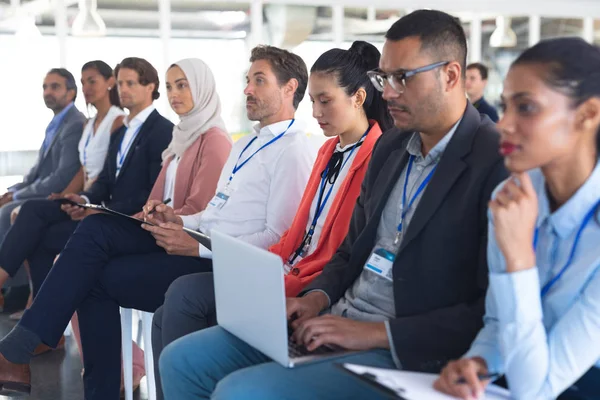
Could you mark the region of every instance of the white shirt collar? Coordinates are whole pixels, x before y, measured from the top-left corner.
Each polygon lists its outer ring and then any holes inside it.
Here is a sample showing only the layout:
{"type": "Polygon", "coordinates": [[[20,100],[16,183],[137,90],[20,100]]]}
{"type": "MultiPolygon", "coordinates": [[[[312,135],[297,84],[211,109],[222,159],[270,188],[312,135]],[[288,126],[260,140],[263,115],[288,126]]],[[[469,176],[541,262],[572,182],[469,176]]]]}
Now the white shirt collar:
{"type": "Polygon", "coordinates": [[[338,142],[336,145],[335,152],[343,152],[347,150],[353,146],[360,142],[363,142],[366,138],[366,136],[362,136],[360,140],[357,142],[352,143],[348,144],[347,145],[342,147],[340,143],[338,142]]]}
{"type": "Polygon", "coordinates": [[[125,117],[123,123],[127,128],[140,126],[144,123],[149,116],[155,109],[155,108],[154,104],[152,104],[140,112],[134,117],[132,121],[129,121],[129,116],[125,117]]]}
{"type": "MultiPolygon", "coordinates": [[[[259,136],[275,136],[280,134],[286,130],[290,124],[292,120],[288,119],[283,121],[278,122],[265,126],[261,128],[260,124],[256,124],[253,128],[255,135],[259,136]]],[[[297,120],[295,120],[293,125],[299,124],[297,120]]]]}

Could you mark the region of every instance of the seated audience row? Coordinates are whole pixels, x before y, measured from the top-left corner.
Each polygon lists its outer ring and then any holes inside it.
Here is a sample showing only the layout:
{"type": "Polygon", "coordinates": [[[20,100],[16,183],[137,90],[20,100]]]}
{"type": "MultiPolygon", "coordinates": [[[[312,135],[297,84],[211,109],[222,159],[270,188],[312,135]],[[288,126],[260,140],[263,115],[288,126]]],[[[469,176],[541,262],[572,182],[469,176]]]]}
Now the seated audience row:
{"type": "Polygon", "coordinates": [[[464,94],[464,71],[466,63],[466,40],[461,26],[449,15],[437,12],[419,11],[403,17],[388,30],[378,68],[368,74],[386,101],[396,127],[382,135],[374,149],[351,220],[347,237],[320,274],[300,292],[300,297],[287,299],[287,314],[296,318],[291,323],[294,339],[312,351],[325,344],[336,345],[358,353],[290,369],[283,368],[251,346],[217,326],[208,328],[179,339],[165,348],[160,359],[160,372],[166,399],[219,398],[371,398],[372,393],[336,366],[339,361],[382,367],[436,372],[449,360],[464,354],[482,324],[486,286],[487,203],[494,188],[508,176],[497,148],[498,134],[492,121],[482,116],[467,100],[464,94]]]}
{"type": "MultiPolygon", "coordinates": [[[[370,83],[366,72],[378,66],[380,53],[373,45],[360,41],[354,43],[349,50],[333,49],[323,54],[311,68],[309,97],[313,105],[313,115],[323,128],[325,136],[334,137],[321,147],[294,219],[289,228],[269,250],[280,256],[285,263],[285,288],[288,296],[295,296],[318,275],[340,245],[348,229],[352,212],[375,144],[381,135],[381,131],[392,127],[392,120],[387,110],[386,102],[370,83]]],[[[165,297],[165,304],[155,312],[152,338],[155,363],[166,345],[183,336],[216,324],[214,290],[212,273],[199,273],[181,277],[171,285],[165,297]]],[[[277,77],[267,71],[264,77],[274,82],[277,77]]],[[[162,398],[160,380],[156,381],[158,397],[162,398]]],[[[156,377],[160,377],[160,369],[155,368],[156,377]]]]}
{"type": "MultiPolygon", "coordinates": [[[[252,134],[230,146],[212,73],[202,61],[188,58],[170,66],[166,76],[170,104],[181,119],[175,128],[154,110],[151,102],[159,96],[157,71],[145,60],[130,57],[117,66],[112,80],[102,62],[87,63],[83,69],[84,93],[96,74],[109,93],[116,82],[120,102],[130,113],[110,138],[101,172],[88,163],[88,146],[111,109],[116,119],[120,111],[97,99],[99,117],[89,122],[80,141],[83,169],[84,191],[25,202],[0,249],[0,279],[4,282],[28,259],[35,289],[35,300],[16,327],[0,343],[0,394],[31,391],[29,363],[33,355],[57,346],[73,313],[79,314],[86,400],[118,398],[121,342],[119,306],[155,312],[153,338],[158,397],[167,399],[226,398],[377,398],[381,395],[335,366],[341,362],[442,374],[434,388],[465,399],[478,397],[489,383],[488,374],[501,375],[516,399],[591,399],[599,397],[598,257],[594,245],[599,233],[600,177],[597,165],[600,146],[600,50],[578,38],[556,39],[538,44],[522,54],[508,71],[503,94],[504,117],[497,126],[465,98],[466,40],[462,26],[450,15],[434,10],[418,10],[401,18],[388,30],[382,53],[366,42],[355,42],[349,50],[333,49],[323,53],[308,72],[300,56],[268,45],[252,49],[245,93],[248,119],[258,122],[252,134]],[[292,340],[312,351],[332,344],[353,353],[296,368],[285,368],[217,325],[211,251],[186,233],[183,226],[209,235],[214,229],[280,256],[282,261],[292,340]],[[295,112],[308,86],[314,116],[330,139],[316,154],[295,112]],[[57,202],[61,196],[78,203],[97,202],[146,222],[136,222],[57,202]]],[[[74,87],[66,77],[63,85],[48,86],[64,93],[52,127],[73,108],[74,87]]],[[[1,197],[5,202],[22,199],[18,191],[1,197]]],[[[45,140],[56,141],[50,128],[45,140]]]]}

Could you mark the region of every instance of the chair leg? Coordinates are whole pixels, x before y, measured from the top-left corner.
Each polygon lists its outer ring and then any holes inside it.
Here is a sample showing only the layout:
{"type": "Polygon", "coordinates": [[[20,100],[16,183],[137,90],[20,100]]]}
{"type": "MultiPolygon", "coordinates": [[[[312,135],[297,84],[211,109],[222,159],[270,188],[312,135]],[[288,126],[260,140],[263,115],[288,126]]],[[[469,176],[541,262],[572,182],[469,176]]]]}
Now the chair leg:
{"type": "Polygon", "coordinates": [[[153,313],[143,312],[142,316],[144,348],[144,352],[146,376],[148,389],[148,400],[157,400],[155,379],[151,336],[152,334],[152,327],[153,313]]]}
{"type": "Polygon", "coordinates": [[[133,370],[132,339],[132,309],[121,308],[121,319],[122,341],[122,351],[124,382],[125,396],[125,400],[133,400],[133,370]]]}

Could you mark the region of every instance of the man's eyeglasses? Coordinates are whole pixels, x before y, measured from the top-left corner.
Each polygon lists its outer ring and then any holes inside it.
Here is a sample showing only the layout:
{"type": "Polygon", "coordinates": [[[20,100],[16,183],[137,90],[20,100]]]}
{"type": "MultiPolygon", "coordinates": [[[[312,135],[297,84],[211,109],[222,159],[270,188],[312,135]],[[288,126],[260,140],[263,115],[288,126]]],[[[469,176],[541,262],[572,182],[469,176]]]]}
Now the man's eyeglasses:
{"type": "Polygon", "coordinates": [[[426,72],[445,65],[449,64],[449,61],[444,61],[435,63],[411,70],[394,72],[396,73],[387,74],[378,69],[366,72],[373,85],[378,91],[383,92],[385,87],[386,81],[397,93],[401,94],[405,92],[406,88],[406,79],[407,79],[421,72],[426,72]]]}

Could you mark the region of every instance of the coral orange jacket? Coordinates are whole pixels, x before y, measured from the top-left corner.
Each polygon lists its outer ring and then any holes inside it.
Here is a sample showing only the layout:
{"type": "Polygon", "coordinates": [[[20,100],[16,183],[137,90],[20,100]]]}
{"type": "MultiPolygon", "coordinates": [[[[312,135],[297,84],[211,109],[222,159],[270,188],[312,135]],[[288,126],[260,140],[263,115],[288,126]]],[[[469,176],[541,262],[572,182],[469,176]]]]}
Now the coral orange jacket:
{"type": "MultiPolygon", "coordinates": [[[[370,120],[370,129],[358,151],[343,182],[335,196],[325,221],[317,247],[313,253],[299,261],[285,278],[286,296],[291,297],[295,296],[318,275],[333,256],[346,236],[354,207],[360,193],[361,185],[369,163],[373,147],[382,133],[377,122],[370,120]]],[[[321,182],[321,173],[326,167],[339,141],[337,137],[329,140],[320,148],[319,153],[296,214],[291,226],[282,236],[279,242],[270,247],[269,251],[278,255],[286,262],[302,241],[307,227],[310,209],[314,198],[321,182]]]]}

